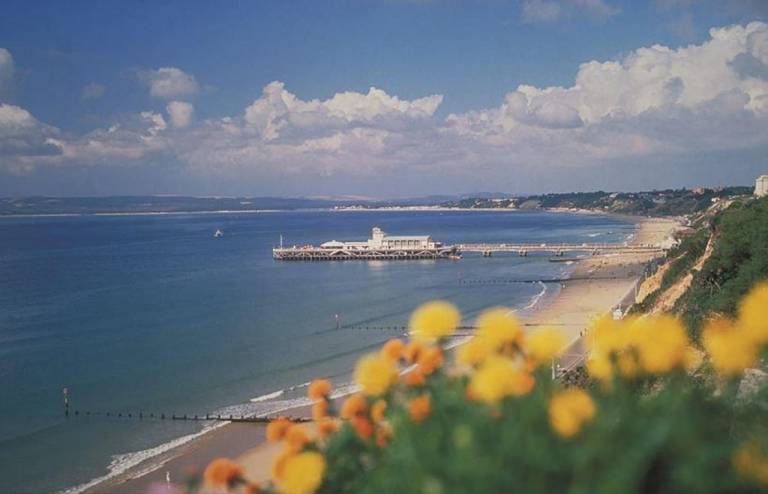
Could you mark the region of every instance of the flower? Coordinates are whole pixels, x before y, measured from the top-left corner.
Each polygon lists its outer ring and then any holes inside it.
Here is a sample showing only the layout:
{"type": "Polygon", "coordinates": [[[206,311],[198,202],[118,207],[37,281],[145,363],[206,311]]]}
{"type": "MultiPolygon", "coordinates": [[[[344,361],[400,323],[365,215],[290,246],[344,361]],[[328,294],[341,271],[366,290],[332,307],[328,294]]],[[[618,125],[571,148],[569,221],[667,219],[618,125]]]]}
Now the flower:
{"type": "Polygon", "coordinates": [[[375,441],[377,446],[381,448],[385,447],[389,442],[392,436],[392,431],[390,427],[386,426],[382,426],[376,430],[375,441]]]}
{"type": "Polygon", "coordinates": [[[742,330],[734,326],[732,322],[724,318],[716,318],[707,322],[702,333],[703,344],[710,357],[711,365],[722,375],[728,377],[736,376],[746,369],[755,365],[758,355],[758,350],[752,339],[742,330]]]}
{"type": "Polygon", "coordinates": [[[385,411],[387,406],[387,402],[385,400],[379,399],[372,405],[370,414],[372,419],[375,424],[383,420],[385,411]]]}
{"type": "Polygon", "coordinates": [[[317,421],[317,430],[319,435],[324,438],[329,436],[334,433],[338,430],[338,425],[337,421],[329,417],[325,417],[317,421]]]}
{"type": "Polygon", "coordinates": [[[314,403],[312,407],[312,416],[315,421],[320,420],[328,415],[329,403],[327,400],[321,400],[314,403]]]}
{"type": "Polygon", "coordinates": [[[486,338],[476,336],[457,348],[456,355],[456,361],[461,365],[473,367],[483,362],[487,357],[493,353],[493,347],[490,341],[486,338]]]}
{"type": "Polygon", "coordinates": [[[512,343],[521,343],[523,336],[523,331],[512,310],[504,307],[498,307],[486,311],[479,317],[476,323],[478,336],[486,339],[490,342],[492,346],[497,348],[505,344],[512,343]]]}
{"type": "Polygon", "coordinates": [[[395,338],[387,341],[381,350],[381,355],[386,357],[394,361],[398,361],[403,355],[403,351],[405,348],[405,344],[402,340],[395,338]]]}
{"type": "Polygon", "coordinates": [[[365,417],[361,416],[355,416],[350,419],[351,425],[359,437],[364,440],[368,440],[373,433],[373,425],[369,419],[365,417]]]}
{"type": "Polygon", "coordinates": [[[341,418],[350,419],[355,416],[364,414],[366,412],[368,405],[364,396],[360,394],[353,394],[346,399],[341,409],[341,418]]]}
{"type": "Polygon", "coordinates": [[[319,379],[314,381],[309,385],[308,392],[308,397],[313,400],[323,400],[327,398],[330,394],[332,387],[331,382],[326,379],[319,379]]]}
{"type": "Polygon", "coordinates": [[[421,353],[426,347],[425,343],[421,341],[417,340],[413,340],[405,346],[402,352],[403,357],[407,363],[415,363],[421,353]]]}
{"type": "Polygon", "coordinates": [[[736,471],[741,475],[755,480],[764,485],[768,485],[768,457],[762,452],[758,443],[754,441],[750,441],[741,445],[736,451],[732,458],[732,463],[736,471]]]}
{"type": "Polygon", "coordinates": [[[532,388],[533,382],[531,376],[525,372],[516,368],[512,361],[506,358],[497,356],[487,358],[472,376],[469,384],[471,397],[490,403],[495,403],[507,396],[512,395],[518,396],[529,392],[532,388]]]}
{"type": "Polygon", "coordinates": [[[596,412],[596,406],[590,395],[586,392],[578,388],[571,388],[555,394],[550,400],[548,409],[550,424],[557,434],[564,438],[570,438],[577,434],[585,422],[591,421],[596,412]]]}
{"type": "Polygon", "coordinates": [[[529,354],[535,363],[540,365],[549,362],[561,352],[565,345],[565,338],[562,331],[552,328],[545,328],[536,331],[529,335],[526,341],[526,348],[529,354]]]}
{"type": "Polygon", "coordinates": [[[587,370],[589,375],[594,378],[605,383],[609,382],[613,376],[613,367],[609,357],[605,353],[596,351],[591,353],[587,361],[587,370]]]}
{"type": "Polygon", "coordinates": [[[288,429],[285,438],[287,447],[290,451],[297,452],[301,451],[310,441],[309,436],[304,426],[295,424],[288,429]]]}
{"type": "Polygon", "coordinates": [[[757,343],[764,343],[768,342],[768,317],[766,317],[766,308],[768,308],[768,282],[763,282],[756,285],[741,302],[738,312],[738,318],[739,324],[750,338],[757,343]]]}
{"type": "Polygon", "coordinates": [[[397,370],[393,362],[389,359],[376,354],[371,354],[364,357],[359,360],[354,373],[356,382],[360,385],[364,393],[370,395],[380,395],[386,392],[393,384],[397,382],[398,376],[397,370]]]}
{"type": "Polygon", "coordinates": [[[620,329],[620,325],[625,324],[632,321],[632,319],[626,319],[621,322],[615,320],[609,315],[604,315],[594,321],[587,334],[586,342],[590,350],[594,352],[599,352],[607,354],[617,351],[624,346],[623,335],[620,329]]]}
{"type": "Polygon", "coordinates": [[[442,349],[436,346],[427,346],[420,354],[417,360],[418,365],[424,375],[429,375],[442,366],[443,360],[443,354],[442,349]]]}
{"type": "Polygon", "coordinates": [[[308,451],[288,458],[284,465],[280,482],[281,492],[285,494],[313,494],[321,485],[326,468],[326,461],[322,454],[314,451],[308,451]]]}
{"type": "Polygon", "coordinates": [[[278,453],[273,462],[271,470],[272,476],[275,480],[280,481],[283,477],[285,466],[289,458],[293,457],[295,454],[294,452],[288,449],[284,449],[278,453]]]}
{"type": "Polygon", "coordinates": [[[690,343],[685,329],[678,319],[667,315],[655,316],[657,317],[639,319],[634,322],[630,328],[630,336],[638,353],[638,361],[643,370],[652,374],[666,374],[676,368],[684,368],[686,361],[686,354],[690,343]]]}
{"type": "Polygon", "coordinates": [[[422,305],[412,314],[409,325],[412,336],[417,340],[432,341],[449,336],[454,332],[461,322],[461,318],[459,310],[451,303],[444,301],[433,301],[422,305]]]}
{"type": "Polygon", "coordinates": [[[405,374],[404,379],[406,386],[412,387],[424,385],[426,381],[426,378],[422,370],[418,367],[415,368],[405,374]]]}
{"type": "Polygon", "coordinates": [[[430,414],[431,408],[431,403],[429,395],[424,394],[410,400],[408,404],[409,415],[412,420],[417,423],[421,422],[430,414]]]}
{"type": "Polygon", "coordinates": [[[288,418],[281,417],[272,421],[267,425],[266,432],[266,436],[269,442],[279,442],[284,438],[287,431],[293,424],[288,418]]]}
{"type": "Polygon", "coordinates": [[[257,494],[262,491],[261,490],[261,486],[259,484],[255,483],[249,483],[245,488],[243,492],[245,494],[257,494]]]}
{"type": "Polygon", "coordinates": [[[241,467],[231,460],[224,458],[218,458],[210,463],[205,470],[203,475],[204,481],[207,486],[220,488],[225,487],[230,487],[242,479],[243,471],[241,467]]]}

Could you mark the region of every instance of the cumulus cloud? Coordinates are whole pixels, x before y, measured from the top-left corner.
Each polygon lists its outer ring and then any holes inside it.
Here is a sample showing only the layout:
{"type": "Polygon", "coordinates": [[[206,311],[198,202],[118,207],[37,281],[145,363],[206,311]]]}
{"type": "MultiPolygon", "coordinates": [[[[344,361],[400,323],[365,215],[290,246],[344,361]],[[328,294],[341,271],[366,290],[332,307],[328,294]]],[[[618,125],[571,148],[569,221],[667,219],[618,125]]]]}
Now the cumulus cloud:
{"type": "Polygon", "coordinates": [[[193,95],[200,92],[200,87],[194,76],[176,67],[162,67],[157,69],[140,71],[139,76],[140,81],[149,88],[150,95],[157,98],[165,99],[169,99],[193,95]]]}
{"type": "Polygon", "coordinates": [[[6,85],[10,82],[14,73],[14,62],[13,58],[11,54],[7,49],[0,47],[0,91],[2,91],[6,85]]]}
{"type": "Polygon", "coordinates": [[[597,20],[603,20],[619,13],[621,9],[607,3],[603,0],[523,0],[521,4],[523,22],[531,23],[550,22],[556,21],[565,16],[576,14],[585,14],[597,20]]]}
{"type": "Polygon", "coordinates": [[[324,99],[302,99],[277,80],[266,85],[259,97],[234,116],[193,120],[193,105],[175,99],[166,106],[168,121],[158,112],[142,112],[112,126],[77,137],[59,135],[57,130],[45,126],[19,107],[6,111],[16,123],[0,127],[0,140],[8,150],[13,145],[17,155],[26,153],[25,163],[122,163],[161,153],[186,164],[196,173],[211,173],[238,177],[249,172],[277,178],[299,173],[314,177],[363,177],[375,181],[393,170],[438,178],[457,175],[456,184],[479,177],[501,186],[520,176],[556,170],[608,170],[631,163],[662,164],[679,157],[736,155],[753,156],[768,147],[768,24],[757,22],[711,29],[708,41],[678,48],[656,45],[640,48],[614,60],[588,61],[577,67],[571,85],[542,87],[524,84],[510,90],[496,107],[438,116],[442,95],[430,95],[408,100],[374,87],[365,92],[343,91],[324,99]],[[50,153],[33,161],[34,143],[38,150],[50,153]],[[18,139],[29,144],[19,148],[18,139]]]}
{"type": "Polygon", "coordinates": [[[194,106],[188,102],[178,101],[170,101],[166,107],[172,126],[176,128],[184,128],[189,126],[192,120],[194,110],[194,106]]]}
{"type": "Polygon", "coordinates": [[[92,82],[83,87],[81,94],[81,99],[86,100],[92,100],[101,98],[104,94],[106,89],[103,85],[98,83],[92,82]]]}

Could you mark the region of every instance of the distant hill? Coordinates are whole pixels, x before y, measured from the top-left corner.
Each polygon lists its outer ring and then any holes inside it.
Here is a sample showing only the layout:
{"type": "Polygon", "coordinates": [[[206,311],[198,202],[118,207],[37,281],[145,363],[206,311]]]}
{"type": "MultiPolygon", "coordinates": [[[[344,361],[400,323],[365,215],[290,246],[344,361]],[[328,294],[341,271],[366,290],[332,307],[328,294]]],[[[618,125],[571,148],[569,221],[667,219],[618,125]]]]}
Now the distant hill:
{"type": "Polygon", "coordinates": [[[734,187],[684,189],[637,192],[606,192],[602,191],[533,195],[518,197],[498,197],[494,198],[482,197],[473,197],[442,203],[447,207],[474,208],[541,209],[557,208],[598,210],[613,213],[659,216],[674,216],[690,214],[704,210],[720,199],[752,194],[752,187],[732,186],[734,187]]]}

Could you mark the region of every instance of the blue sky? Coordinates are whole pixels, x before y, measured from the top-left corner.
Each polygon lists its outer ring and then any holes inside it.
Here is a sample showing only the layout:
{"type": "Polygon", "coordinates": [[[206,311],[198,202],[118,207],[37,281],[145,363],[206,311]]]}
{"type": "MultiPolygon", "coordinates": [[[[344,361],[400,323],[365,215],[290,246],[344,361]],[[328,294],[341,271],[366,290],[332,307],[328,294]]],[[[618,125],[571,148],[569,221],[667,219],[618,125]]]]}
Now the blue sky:
{"type": "Polygon", "coordinates": [[[318,1],[278,2],[3,2],[0,34],[0,195],[95,195],[129,193],[404,196],[479,191],[534,192],[747,183],[759,170],[768,168],[766,129],[768,88],[768,1],[661,0],[646,2],[609,0],[431,1],[382,0],[318,1]],[[655,45],[668,47],[674,55],[657,50],[651,56],[640,51],[655,45]],[[727,135],[709,139],[707,135],[726,125],[727,135]],[[724,30],[720,39],[709,31],[712,27],[724,30]],[[650,81],[642,71],[660,72],[650,81]],[[593,60],[599,67],[580,69],[593,60]],[[712,127],[700,124],[705,115],[712,127]]]}

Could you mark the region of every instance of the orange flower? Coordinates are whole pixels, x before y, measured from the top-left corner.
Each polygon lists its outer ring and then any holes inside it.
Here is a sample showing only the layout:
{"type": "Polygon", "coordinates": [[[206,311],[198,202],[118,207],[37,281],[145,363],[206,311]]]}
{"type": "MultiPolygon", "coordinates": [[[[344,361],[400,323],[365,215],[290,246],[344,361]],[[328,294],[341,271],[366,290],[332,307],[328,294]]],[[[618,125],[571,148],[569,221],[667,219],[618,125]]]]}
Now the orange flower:
{"type": "Polygon", "coordinates": [[[376,434],[375,441],[377,446],[381,448],[386,447],[390,440],[392,436],[392,432],[390,428],[385,426],[381,426],[376,430],[376,434]]]}
{"type": "Polygon", "coordinates": [[[313,419],[317,421],[327,416],[329,407],[329,402],[323,399],[318,401],[313,404],[312,409],[312,415],[313,419]]]}
{"type": "Polygon", "coordinates": [[[242,479],[243,471],[241,467],[229,459],[223,458],[218,458],[208,465],[204,472],[204,481],[207,486],[220,488],[225,487],[230,487],[242,479]]]}
{"type": "Polygon", "coordinates": [[[319,379],[314,381],[309,385],[308,392],[308,397],[313,400],[323,400],[327,398],[330,394],[332,387],[331,382],[326,379],[319,379]]]}
{"type": "Polygon", "coordinates": [[[246,486],[247,487],[243,490],[244,494],[258,494],[261,490],[261,488],[259,484],[255,483],[251,483],[246,486]]]}
{"type": "Polygon", "coordinates": [[[359,437],[364,440],[368,440],[373,433],[373,425],[369,419],[360,416],[356,416],[351,419],[351,424],[353,428],[359,437]]]}
{"type": "Polygon", "coordinates": [[[436,346],[430,346],[423,350],[418,357],[418,364],[424,374],[429,375],[442,366],[443,360],[443,354],[442,349],[436,346]]]}
{"type": "Polygon", "coordinates": [[[407,373],[404,377],[405,384],[410,387],[420,386],[425,384],[426,379],[424,373],[420,367],[416,367],[411,371],[407,373]]]}
{"type": "Polygon", "coordinates": [[[397,339],[392,339],[386,342],[381,351],[382,355],[394,361],[398,361],[402,356],[405,345],[403,341],[396,338],[397,339]]]}
{"type": "Polygon", "coordinates": [[[286,438],[287,448],[295,453],[300,451],[311,441],[304,426],[295,424],[286,432],[286,438]]]}
{"type": "Polygon", "coordinates": [[[384,414],[387,406],[386,400],[379,399],[372,405],[370,413],[372,419],[374,423],[378,423],[384,418],[384,414]]]}
{"type": "Polygon", "coordinates": [[[421,395],[421,396],[411,399],[408,404],[409,414],[412,420],[417,423],[421,422],[430,414],[431,408],[431,403],[429,395],[421,395]]]}
{"type": "Polygon", "coordinates": [[[411,363],[415,363],[426,346],[425,343],[419,340],[413,340],[407,344],[403,350],[402,355],[406,362],[411,363]]]}
{"type": "Polygon", "coordinates": [[[368,407],[366,398],[360,394],[353,394],[346,399],[341,409],[341,418],[350,419],[354,417],[365,413],[368,407]]]}
{"type": "Polygon", "coordinates": [[[335,420],[328,417],[324,417],[318,421],[317,428],[319,436],[324,438],[329,436],[334,433],[338,430],[338,424],[335,420]]]}
{"type": "Polygon", "coordinates": [[[267,425],[266,432],[266,436],[269,442],[279,442],[284,438],[287,431],[293,424],[288,418],[281,417],[272,421],[267,425]]]}

